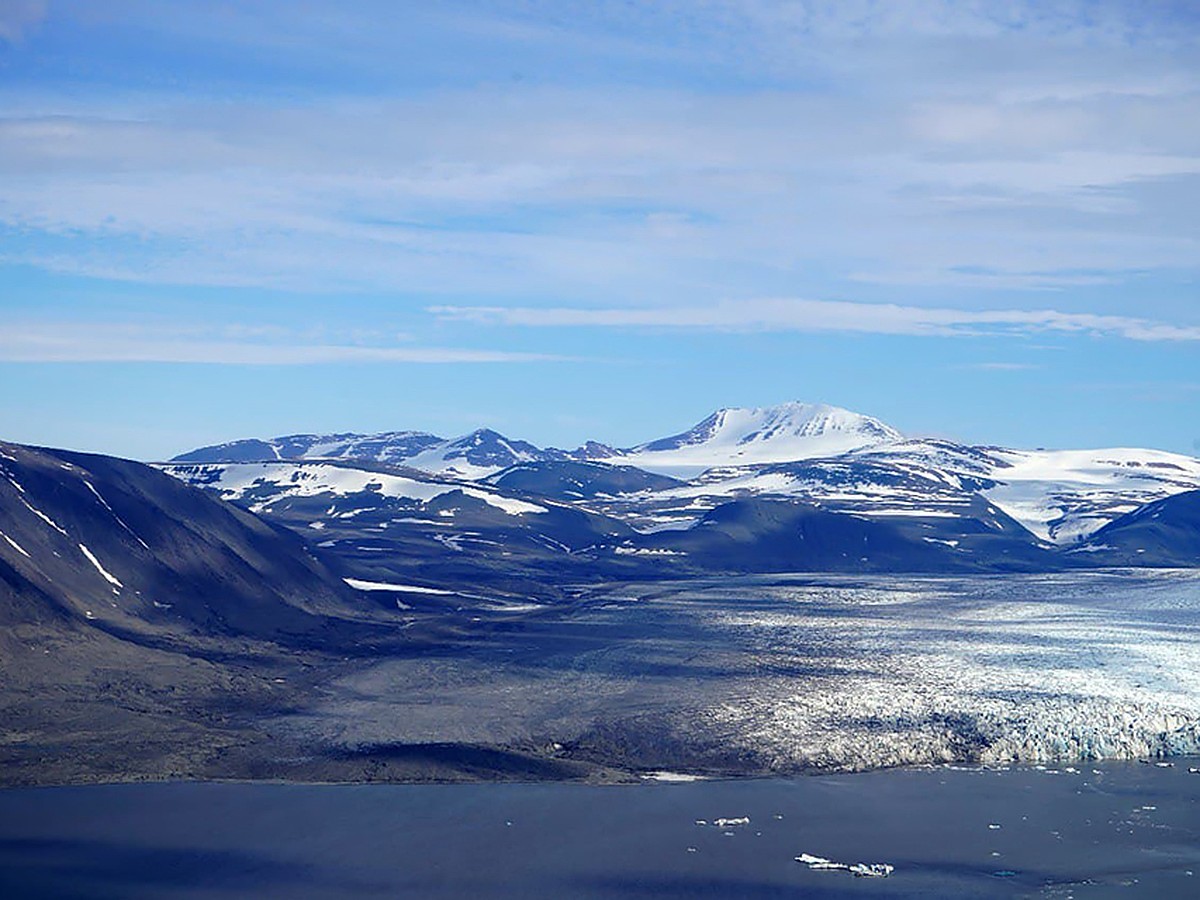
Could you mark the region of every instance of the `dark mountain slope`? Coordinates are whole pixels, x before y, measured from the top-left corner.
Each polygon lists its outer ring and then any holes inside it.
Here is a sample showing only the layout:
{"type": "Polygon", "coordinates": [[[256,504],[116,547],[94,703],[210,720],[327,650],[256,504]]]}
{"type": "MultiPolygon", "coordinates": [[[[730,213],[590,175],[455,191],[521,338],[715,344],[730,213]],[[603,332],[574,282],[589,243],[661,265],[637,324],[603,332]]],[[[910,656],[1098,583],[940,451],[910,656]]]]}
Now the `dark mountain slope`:
{"type": "Polygon", "coordinates": [[[539,497],[568,501],[593,498],[599,495],[613,495],[647,491],[656,491],[679,486],[683,483],[670,477],[650,473],[636,467],[583,461],[559,460],[524,463],[512,466],[487,479],[489,483],[505,489],[524,492],[539,497]]]}
{"type": "Polygon", "coordinates": [[[317,559],[299,537],[139,463],[100,456],[0,443],[0,620],[5,624],[45,621],[49,618],[83,619],[119,631],[145,634],[194,631],[217,634],[237,633],[265,638],[317,634],[326,624],[325,616],[352,610],[353,593],[317,559]]]}
{"type": "Polygon", "coordinates": [[[1113,521],[1097,531],[1077,554],[1092,557],[1095,561],[1110,565],[1185,567],[1200,567],[1200,490],[1174,495],[1145,505],[1113,521]]]}
{"type": "Polygon", "coordinates": [[[754,498],[726,503],[708,512],[698,524],[685,531],[663,531],[643,538],[640,550],[678,555],[679,564],[711,571],[751,572],[790,571],[950,571],[970,567],[949,547],[909,536],[890,523],[875,522],[844,513],[831,512],[810,504],[754,498]]]}

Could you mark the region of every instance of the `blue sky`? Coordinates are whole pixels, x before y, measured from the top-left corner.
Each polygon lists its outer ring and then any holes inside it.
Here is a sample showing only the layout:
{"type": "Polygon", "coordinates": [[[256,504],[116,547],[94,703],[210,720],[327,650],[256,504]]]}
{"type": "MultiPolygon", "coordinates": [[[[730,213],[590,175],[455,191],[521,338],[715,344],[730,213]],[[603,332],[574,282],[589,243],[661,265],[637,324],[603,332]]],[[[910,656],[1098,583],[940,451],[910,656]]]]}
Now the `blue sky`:
{"type": "Polygon", "coordinates": [[[540,444],[633,443],[683,429],[719,406],[821,400],[872,414],[907,432],[1018,446],[1148,446],[1200,454],[1200,6],[1187,2],[951,2],[947,0],[718,0],[388,3],[0,0],[0,437],[154,459],[223,439],[305,431],[419,429],[452,436],[483,424],[540,444]]]}

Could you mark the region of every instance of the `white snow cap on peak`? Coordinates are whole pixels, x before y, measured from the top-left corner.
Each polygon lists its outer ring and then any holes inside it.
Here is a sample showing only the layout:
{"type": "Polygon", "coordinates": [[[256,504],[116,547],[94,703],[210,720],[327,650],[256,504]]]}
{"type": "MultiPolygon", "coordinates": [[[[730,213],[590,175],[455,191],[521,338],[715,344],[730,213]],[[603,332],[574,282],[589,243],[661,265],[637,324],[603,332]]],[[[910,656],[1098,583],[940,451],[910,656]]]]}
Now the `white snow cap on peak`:
{"type": "Polygon", "coordinates": [[[793,401],[770,407],[720,409],[686,432],[633,447],[623,461],[653,470],[683,470],[720,466],[761,464],[830,456],[873,445],[904,440],[901,433],[877,419],[834,406],[793,401]]]}

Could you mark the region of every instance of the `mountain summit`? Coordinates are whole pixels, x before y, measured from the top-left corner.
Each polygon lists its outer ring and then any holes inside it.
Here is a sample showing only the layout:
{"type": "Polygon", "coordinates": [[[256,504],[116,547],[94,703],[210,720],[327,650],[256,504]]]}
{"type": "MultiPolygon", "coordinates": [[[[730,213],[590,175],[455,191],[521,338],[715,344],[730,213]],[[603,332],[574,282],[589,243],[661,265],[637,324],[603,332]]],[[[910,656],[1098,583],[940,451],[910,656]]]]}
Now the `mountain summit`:
{"type": "Polygon", "coordinates": [[[899,432],[877,419],[834,406],[793,401],[770,407],[720,409],[686,432],[637,446],[621,453],[622,462],[653,470],[687,471],[720,466],[762,464],[832,456],[869,446],[904,440],[899,432]]]}

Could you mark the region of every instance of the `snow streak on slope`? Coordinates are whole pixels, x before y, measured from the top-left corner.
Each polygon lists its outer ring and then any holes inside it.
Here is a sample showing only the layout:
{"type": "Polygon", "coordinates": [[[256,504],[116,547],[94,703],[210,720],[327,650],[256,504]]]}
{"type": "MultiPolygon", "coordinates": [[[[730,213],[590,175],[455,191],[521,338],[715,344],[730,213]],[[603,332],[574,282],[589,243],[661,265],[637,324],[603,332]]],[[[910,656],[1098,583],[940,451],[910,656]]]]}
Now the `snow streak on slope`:
{"type": "Polygon", "coordinates": [[[79,549],[105,580],[115,587],[118,588],[124,587],[122,583],[106,569],[87,546],[83,544],[78,544],[79,549]]]}
{"type": "Polygon", "coordinates": [[[765,408],[729,408],[720,410],[688,431],[678,435],[641,445],[621,453],[620,462],[655,472],[685,477],[716,466],[738,466],[773,463],[832,456],[871,445],[902,440],[900,433],[876,419],[833,406],[793,402],[765,408]]]}

